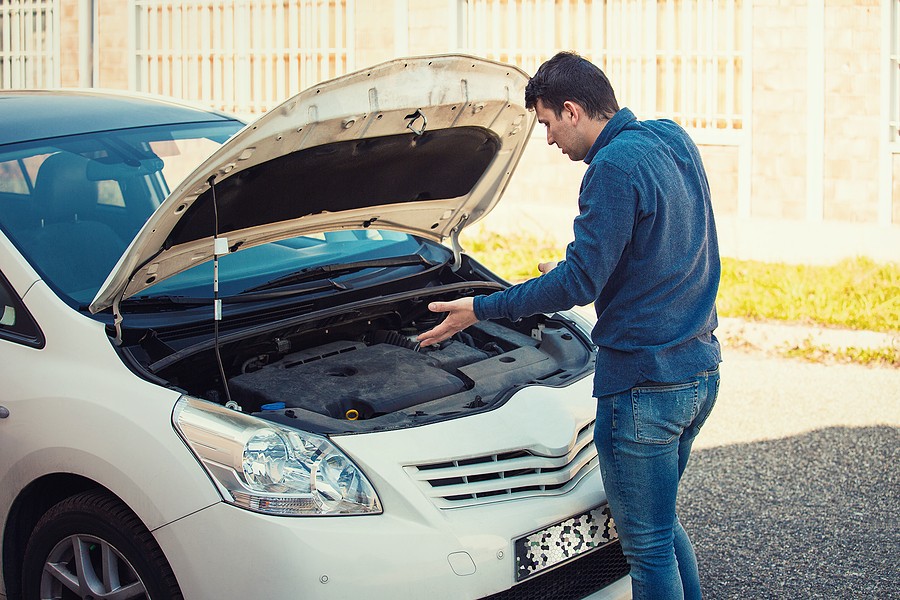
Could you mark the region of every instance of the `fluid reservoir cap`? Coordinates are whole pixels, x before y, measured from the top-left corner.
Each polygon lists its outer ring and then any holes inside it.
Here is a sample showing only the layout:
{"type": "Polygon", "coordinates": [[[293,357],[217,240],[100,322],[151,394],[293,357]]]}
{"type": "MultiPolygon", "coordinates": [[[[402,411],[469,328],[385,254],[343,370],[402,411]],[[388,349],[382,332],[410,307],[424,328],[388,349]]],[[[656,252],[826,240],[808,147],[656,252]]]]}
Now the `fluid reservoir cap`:
{"type": "Polygon", "coordinates": [[[262,411],[268,410],[281,410],[286,408],[285,402],[276,402],[272,403],[264,404],[260,407],[262,411]]]}
{"type": "Polygon", "coordinates": [[[454,573],[459,576],[466,576],[474,574],[477,571],[473,560],[467,552],[455,552],[448,555],[448,561],[454,573]]]}

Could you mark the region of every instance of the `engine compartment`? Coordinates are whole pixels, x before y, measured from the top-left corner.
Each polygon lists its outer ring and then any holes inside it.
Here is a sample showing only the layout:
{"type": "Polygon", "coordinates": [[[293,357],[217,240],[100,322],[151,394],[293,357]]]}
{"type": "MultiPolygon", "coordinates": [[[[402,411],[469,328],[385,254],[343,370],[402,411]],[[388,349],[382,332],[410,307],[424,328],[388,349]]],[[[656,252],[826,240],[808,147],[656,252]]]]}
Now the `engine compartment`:
{"type": "Polygon", "coordinates": [[[249,412],[288,409],[308,411],[327,417],[352,421],[374,419],[402,411],[421,410],[422,406],[442,400],[449,404],[458,399],[462,406],[481,403],[504,390],[527,383],[545,380],[564,372],[560,364],[567,354],[569,363],[579,354],[583,360],[587,353],[571,334],[562,329],[542,329],[542,341],[488,324],[482,324],[473,335],[459,335],[438,345],[420,348],[414,340],[416,333],[377,330],[361,341],[343,339],[291,353],[273,363],[247,370],[229,380],[231,400],[249,412]],[[503,336],[508,350],[489,337],[503,336]],[[475,338],[488,341],[479,344],[475,338]]]}
{"type": "Polygon", "coordinates": [[[407,293],[351,304],[341,304],[275,320],[271,311],[260,313],[257,320],[246,317],[225,330],[216,344],[207,333],[188,327],[148,332],[136,343],[127,346],[133,364],[138,363],[158,381],[230,408],[317,433],[352,433],[409,427],[492,409],[506,400],[516,389],[528,385],[564,386],[591,372],[593,365],[593,348],[585,333],[564,316],[537,315],[516,321],[481,321],[436,346],[420,347],[415,338],[444,318],[427,310],[428,302],[473,294],[478,288],[454,286],[448,293],[407,293]]]}

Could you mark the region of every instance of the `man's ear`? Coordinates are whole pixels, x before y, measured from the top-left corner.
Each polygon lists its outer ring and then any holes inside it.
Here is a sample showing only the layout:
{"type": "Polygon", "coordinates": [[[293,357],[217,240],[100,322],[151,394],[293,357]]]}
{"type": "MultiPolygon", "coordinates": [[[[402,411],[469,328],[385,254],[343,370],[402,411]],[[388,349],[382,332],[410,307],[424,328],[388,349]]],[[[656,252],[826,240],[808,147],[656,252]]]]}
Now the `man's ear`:
{"type": "Polygon", "coordinates": [[[585,115],[584,109],[578,104],[572,101],[564,101],[563,106],[562,117],[571,119],[572,125],[577,125],[579,120],[581,120],[585,115]]]}

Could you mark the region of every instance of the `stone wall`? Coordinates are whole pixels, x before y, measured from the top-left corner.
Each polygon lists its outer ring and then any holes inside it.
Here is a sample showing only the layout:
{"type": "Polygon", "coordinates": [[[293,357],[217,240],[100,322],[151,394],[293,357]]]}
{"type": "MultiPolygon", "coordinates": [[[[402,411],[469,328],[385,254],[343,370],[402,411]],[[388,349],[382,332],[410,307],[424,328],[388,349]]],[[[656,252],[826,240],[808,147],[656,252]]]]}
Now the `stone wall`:
{"type": "Polygon", "coordinates": [[[699,147],[709,181],[713,204],[716,215],[736,215],[738,211],[739,179],[739,152],[737,146],[713,145],[700,145],[699,147]]]}
{"type": "Polygon", "coordinates": [[[751,216],[786,219],[804,219],[806,204],[806,184],[807,104],[808,84],[806,43],[807,37],[806,0],[755,0],[753,12],[752,59],[753,68],[752,123],[751,216]]]}
{"type": "Polygon", "coordinates": [[[892,157],[892,192],[891,196],[892,200],[892,224],[900,224],[900,153],[895,153],[892,157]]]}
{"type": "Polygon", "coordinates": [[[80,83],[79,58],[79,46],[80,42],[79,29],[79,0],[60,0],[59,10],[60,14],[60,86],[65,87],[77,87],[80,83]]]}
{"type": "Polygon", "coordinates": [[[881,71],[880,32],[882,13],[879,0],[830,0],[826,2],[825,23],[825,137],[823,179],[824,218],[833,220],[876,223],[878,215],[879,149],[877,141],[884,126],[880,112],[880,87],[881,71]]]}

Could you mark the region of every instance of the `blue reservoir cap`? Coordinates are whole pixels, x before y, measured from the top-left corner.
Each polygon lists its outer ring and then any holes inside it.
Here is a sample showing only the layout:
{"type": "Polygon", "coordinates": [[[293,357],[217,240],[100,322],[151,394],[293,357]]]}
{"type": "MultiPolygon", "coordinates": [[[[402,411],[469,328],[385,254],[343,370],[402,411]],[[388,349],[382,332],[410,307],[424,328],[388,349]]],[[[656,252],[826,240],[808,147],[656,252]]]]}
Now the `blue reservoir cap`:
{"type": "Polygon", "coordinates": [[[281,410],[286,408],[285,402],[276,402],[272,403],[264,404],[260,407],[262,411],[270,410],[281,410]]]}

